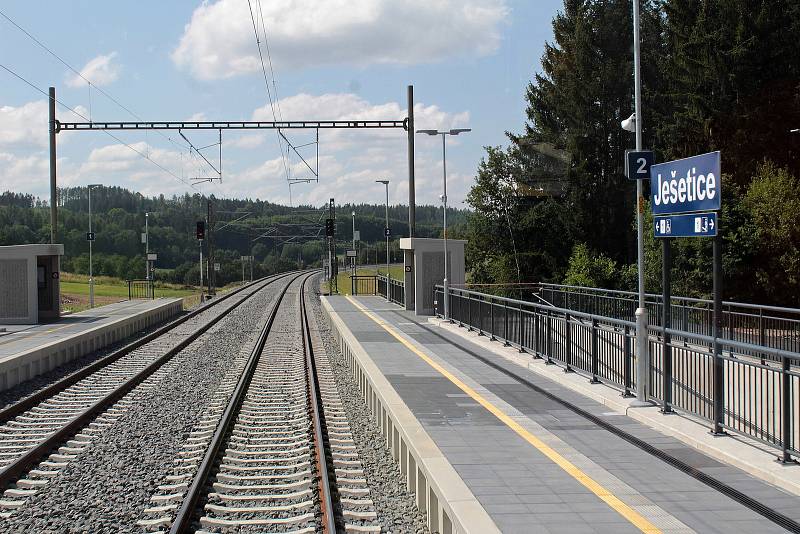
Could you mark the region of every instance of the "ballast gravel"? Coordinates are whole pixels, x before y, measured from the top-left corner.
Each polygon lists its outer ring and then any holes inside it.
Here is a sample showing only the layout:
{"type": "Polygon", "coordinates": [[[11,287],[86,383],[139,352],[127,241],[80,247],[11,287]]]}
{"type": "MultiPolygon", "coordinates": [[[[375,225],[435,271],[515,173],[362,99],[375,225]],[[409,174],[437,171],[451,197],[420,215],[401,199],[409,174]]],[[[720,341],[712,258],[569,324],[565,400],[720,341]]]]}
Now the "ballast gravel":
{"type": "Polygon", "coordinates": [[[95,438],[92,443],[9,519],[0,523],[0,531],[18,533],[100,533],[143,532],[136,522],[143,517],[143,510],[151,505],[149,499],[173,465],[200,413],[205,409],[210,398],[209,392],[217,387],[232,359],[245,344],[254,345],[260,327],[266,319],[267,308],[284,282],[276,282],[254,296],[217,324],[168,363],[171,371],[156,386],[138,396],[133,406],[111,427],[95,438]]]}
{"type": "Polygon", "coordinates": [[[390,453],[384,446],[384,439],[361,396],[357,385],[348,371],[349,366],[338,348],[328,326],[327,316],[322,308],[319,294],[316,290],[309,300],[319,326],[322,339],[335,377],[338,390],[345,409],[370,491],[379,522],[386,533],[410,533],[421,534],[430,532],[426,524],[424,515],[416,508],[414,496],[407,491],[405,480],[390,453]]]}
{"type": "Polygon", "coordinates": [[[22,400],[55,383],[81,369],[144,336],[182,317],[183,313],[172,318],[151,326],[113,344],[104,347],[99,350],[79,357],[63,364],[43,374],[36,376],[0,393],[0,410],[22,400]]]}

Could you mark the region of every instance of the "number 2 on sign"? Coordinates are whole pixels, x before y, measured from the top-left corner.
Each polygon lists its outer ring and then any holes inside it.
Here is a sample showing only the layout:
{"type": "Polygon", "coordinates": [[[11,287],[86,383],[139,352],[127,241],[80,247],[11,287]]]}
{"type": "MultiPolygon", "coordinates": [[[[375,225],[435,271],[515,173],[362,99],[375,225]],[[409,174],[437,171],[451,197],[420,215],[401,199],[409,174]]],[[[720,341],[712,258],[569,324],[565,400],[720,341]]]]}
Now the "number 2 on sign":
{"type": "Polygon", "coordinates": [[[647,161],[645,158],[637,158],[637,163],[639,166],[636,172],[639,174],[646,173],[646,169],[647,161]]]}

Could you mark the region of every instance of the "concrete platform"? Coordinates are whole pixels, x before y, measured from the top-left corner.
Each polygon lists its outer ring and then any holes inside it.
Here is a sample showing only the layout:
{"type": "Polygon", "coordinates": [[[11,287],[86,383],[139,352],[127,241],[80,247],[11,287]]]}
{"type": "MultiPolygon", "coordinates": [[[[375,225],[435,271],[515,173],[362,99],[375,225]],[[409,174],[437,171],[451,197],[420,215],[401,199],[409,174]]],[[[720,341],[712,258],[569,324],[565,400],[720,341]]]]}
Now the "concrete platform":
{"type": "Polygon", "coordinates": [[[121,340],[149,327],[179,314],[182,309],[181,298],[161,298],[153,300],[124,301],[63,317],[52,323],[36,325],[0,325],[0,391],[5,390],[74,359],[121,340]]]}
{"type": "Polygon", "coordinates": [[[786,532],[781,526],[553,399],[562,399],[605,423],[620,429],[759,502],[796,522],[800,521],[800,497],[708,455],[670,436],[496,353],[458,333],[431,324],[378,297],[328,297],[324,302],[332,325],[366,400],[422,509],[427,512],[430,528],[444,532],[687,532],[786,532]]]}

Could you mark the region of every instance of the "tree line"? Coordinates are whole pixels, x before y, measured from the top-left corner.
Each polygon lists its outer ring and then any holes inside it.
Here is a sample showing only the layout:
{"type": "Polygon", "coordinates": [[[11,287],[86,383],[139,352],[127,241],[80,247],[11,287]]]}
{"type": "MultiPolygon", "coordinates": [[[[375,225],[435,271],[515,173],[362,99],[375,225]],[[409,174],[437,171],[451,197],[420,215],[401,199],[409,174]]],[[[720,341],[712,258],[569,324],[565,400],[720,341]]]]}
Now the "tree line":
{"type": "MultiPolygon", "coordinates": [[[[241,256],[255,256],[254,275],[261,276],[297,267],[318,266],[328,249],[324,241],[324,220],[328,215],[327,207],[302,206],[289,207],[260,200],[207,197],[199,194],[168,197],[147,197],[120,187],[100,187],[92,188],[92,227],[95,237],[93,248],[93,273],[127,279],[145,277],[145,248],[141,237],[145,230],[145,213],[149,213],[148,220],[149,250],[158,254],[157,279],[174,283],[195,284],[199,281],[199,243],[196,238],[196,223],[206,217],[209,201],[213,205],[215,262],[222,264],[217,280],[220,285],[242,277],[241,256]]],[[[0,195],[0,245],[47,243],[50,238],[50,214],[48,202],[30,195],[6,192],[0,195]]],[[[59,189],[58,238],[65,248],[61,270],[88,275],[88,191],[86,187],[59,189]]],[[[356,211],[356,225],[361,234],[360,254],[372,261],[379,249],[381,263],[385,257],[384,246],[385,207],[381,205],[347,204],[336,207],[337,252],[342,255],[352,244],[352,212],[356,211]]],[[[439,237],[441,230],[441,209],[433,206],[417,206],[417,234],[421,237],[439,237]]],[[[399,256],[396,239],[407,234],[407,207],[390,205],[389,213],[395,259],[399,256]]],[[[462,226],[466,223],[466,211],[449,209],[448,217],[462,226]]]]}
{"type": "MultiPolygon", "coordinates": [[[[565,0],[563,8],[552,20],[553,40],[545,45],[540,68],[525,90],[526,113],[521,131],[508,133],[508,146],[488,147],[467,200],[474,209],[467,226],[468,259],[475,282],[548,281],[634,290],[636,277],[635,184],[624,177],[624,151],[634,147],[634,136],[619,126],[633,111],[632,1],[628,0],[565,0]]],[[[720,226],[724,244],[725,298],[794,306],[800,305],[800,133],[789,133],[800,126],[800,57],[795,40],[800,30],[800,3],[792,0],[643,0],[641,31],[644,147],[654,150],[657,162],[719,150],[722,158],[722,206],[720,226]]],[[[697,238],[673,240],[673,293],[691,296],[708,296],[711,289],[711,241],[697,238]]],[[[650,208],[646,224],[646,290],[661,291],[661,249],[652,233],[650,208]]]]}

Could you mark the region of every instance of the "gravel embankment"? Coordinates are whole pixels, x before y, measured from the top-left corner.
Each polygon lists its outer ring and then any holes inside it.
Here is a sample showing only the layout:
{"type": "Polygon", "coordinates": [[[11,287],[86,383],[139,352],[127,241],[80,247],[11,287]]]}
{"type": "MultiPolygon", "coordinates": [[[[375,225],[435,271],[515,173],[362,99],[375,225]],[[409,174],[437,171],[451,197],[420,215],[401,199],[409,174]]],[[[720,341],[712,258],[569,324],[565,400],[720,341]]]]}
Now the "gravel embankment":
{"type": "Polygon", "coordinates": [[[0,392],[0,409],[4,408],[23,399],[28,397],[50,385],[104,357],[161,327],[183,316],[181,314],[171,319],[151,326],[111,345],[102,348],[97,351],[84,355],[4,391],[0,392]]]}
{"type": "Polygon", "coordinates": [[[315,292],[310,302],[320,328],[320,333],[335,376],[338,390],[349,420],[351,430],[364,470],[379,522],[386,533],[413,533],[420,534],[429,532],[424,515],[416,509],[414,496],[406,490],[406,483],[389,451],[384,446],[384,439],[373,419],[359,392],[356,384],[349,373],[347,363],[337,347],[328,326],[327,316],[321,306],[319,294],[315,292]]]}
{"type": "Polygon", "coordinates": [[[114,425],[95,438],[89,446],[9,519],[0,526],[3,532],[71,533],[88,532],[95,533],[142,532],[136,524],[166,473],[171,471],[176,457],[201,412],[207,407],[211,392],[215,390],[232,360],[245,344],[252,346],[265,319],[267,308],[282,281],[269,286],[221,321],[167,364],[169,372],[156,386],[136,396],[134,404],[114,425]]]}

